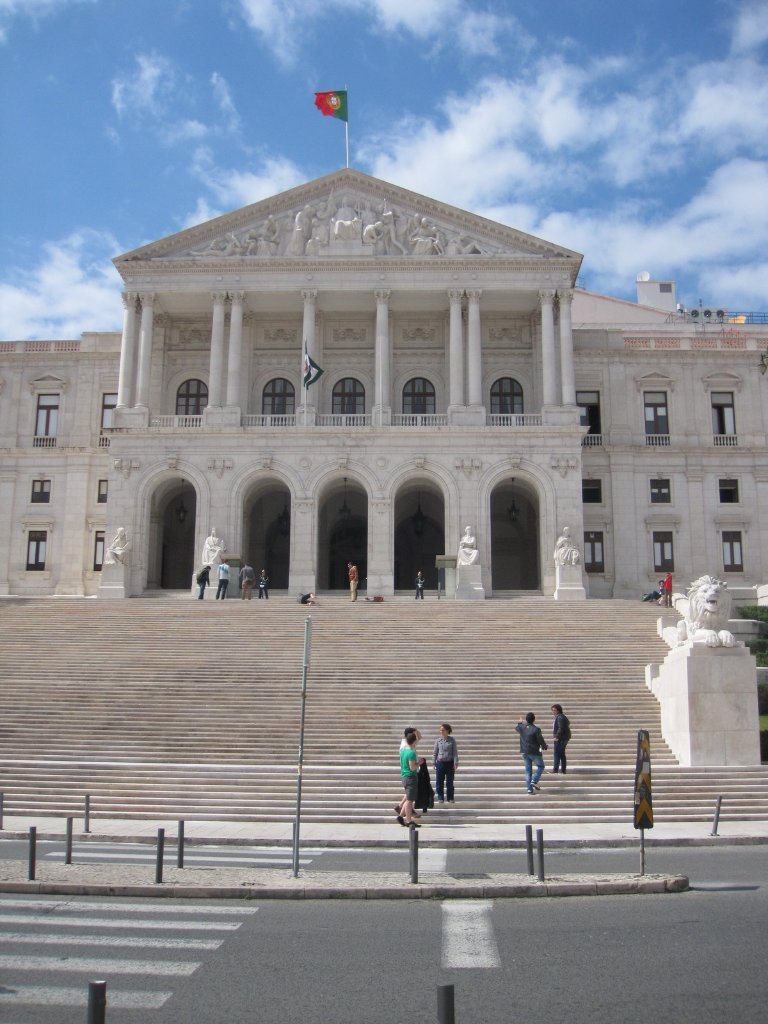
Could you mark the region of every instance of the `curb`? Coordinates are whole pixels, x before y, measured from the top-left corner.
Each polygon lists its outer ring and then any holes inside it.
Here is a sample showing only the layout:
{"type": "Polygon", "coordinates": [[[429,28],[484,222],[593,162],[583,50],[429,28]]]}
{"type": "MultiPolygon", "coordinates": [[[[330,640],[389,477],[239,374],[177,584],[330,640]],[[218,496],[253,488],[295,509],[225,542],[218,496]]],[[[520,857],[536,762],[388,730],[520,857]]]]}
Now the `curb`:
{"type": "Polygon", "coordinates": [[[437,884],[410,884],[386,886],[353,886],[332,888],[313,886],[291,888],[238,886],[200,886],[160,883],[153,885],[128,885],[25,882],[0,882],[0,892],[8,893],[42,895],[193,899],[293,900],[346,899],[352,900],[540,898],[548,897],[665,894],[687,892],[690,887],[687,875],[641,877],[630,879],[597,879],[591,882],[572,882],[564,881],[452,886],[437,884]]]}

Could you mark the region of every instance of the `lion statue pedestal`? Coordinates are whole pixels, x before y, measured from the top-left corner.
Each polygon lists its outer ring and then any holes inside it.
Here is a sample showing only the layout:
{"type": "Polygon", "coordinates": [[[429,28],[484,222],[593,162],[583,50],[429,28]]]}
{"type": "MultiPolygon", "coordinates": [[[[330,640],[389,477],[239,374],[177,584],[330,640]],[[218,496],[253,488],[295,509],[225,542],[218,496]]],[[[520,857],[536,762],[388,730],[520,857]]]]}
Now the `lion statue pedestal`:
{"type": "Polygon", "coordinates": [[[675,605],[684,614],[676,631],[664,630],[665,639],[675,644],[661,666],[648,665],[645,681],[660,702],[662,736],[683,766],[748,766],[761,764],[755,659],[744,646],[738,643],[726,627],[731,603],[725,584],[711,576],[704,576],[692,584],[686,600],[675,605]]]}

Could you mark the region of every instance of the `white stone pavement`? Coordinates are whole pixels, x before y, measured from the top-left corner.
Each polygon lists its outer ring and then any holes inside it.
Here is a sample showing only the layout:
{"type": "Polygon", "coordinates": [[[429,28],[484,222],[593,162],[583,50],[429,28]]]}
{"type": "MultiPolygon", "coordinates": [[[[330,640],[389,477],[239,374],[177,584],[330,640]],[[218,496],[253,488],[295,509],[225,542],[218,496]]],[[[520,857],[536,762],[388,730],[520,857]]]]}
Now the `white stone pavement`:
{"type": "MultiPolygon", "coordinates": [[[[768,843],[768,820],[733,820],[720,818],[717,839],[711,836],[712,822],[657,821],[653,829],[646,831],[646,843],[662,842],[669,843],[745,842],[768,843]]],[[[483,846],[524,844],[526,826],[501,824],[441,824],[437,813],[425,815],[419,834],[421,845],[457,846],[483,846]]],[[[392,846],[406,841],[408,832],[393,820],[392,824],[374,825],[354,823],[301,823],[300,842],[316,845],[354,846],[392,846]]],[[[185,822],[185,841],[225,843],[292,844],[292,823],[205,821],[190,820],[185,822]]],[[[546,844],[600,846],[638,842],[639,835],[631,823],[538,824],[533,814],[530,822],[535,830],[542,826],[546,844]]],[[[164,828],[167,841],[172,842],[177,834],[178,822],[174,819],[140,821],[127,819],[92,817],[90,835],[92,840],[155,839],[159,828],[164,828]]],[[[49,816],[20,816],[5,814],[0,837],[26,836],[31,826],[36,827],[38,837],[65,836],[66,818],[49,816]]],[[[83,817],[75,817],[73,827],[75,838],[82,839],[83,817]]]]}

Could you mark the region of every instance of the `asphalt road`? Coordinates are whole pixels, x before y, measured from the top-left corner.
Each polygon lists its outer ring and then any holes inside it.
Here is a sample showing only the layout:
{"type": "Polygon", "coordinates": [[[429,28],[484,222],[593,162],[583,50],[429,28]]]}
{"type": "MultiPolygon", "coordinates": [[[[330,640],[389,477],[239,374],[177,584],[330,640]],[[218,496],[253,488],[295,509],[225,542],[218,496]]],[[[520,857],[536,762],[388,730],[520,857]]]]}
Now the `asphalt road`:
{"type": "MultiPolygon", "coordinates": [[[[765,1022],[768,991],[765,957],[768,935],[768,859],[765,846],[647,850],[650,870],[680,870],[690,875],[694,890],[676,895],[477,901],[177,901],[0,895],[0,1019],[6,1024],[83,1024],[88,981],[104,977],[108,983],[107,1024],[393,1024],[437,1021],[437,985],[454,985],[457,1024],[523,1024],[535,1019],[571,1024],[671,1022],[689,1024],[737,1020],[741,1024],[765,1022]]],[[[554,851],[547,859],[548,871],[630,871],[633,851],[554,851]]],[[[448,851],[449,870],[491,870],[500,858],[525,856],[518,851],[448,851]]],[[[323,851],[314,863],[358,859],[390,863],[397,854],[323,851]]]]}

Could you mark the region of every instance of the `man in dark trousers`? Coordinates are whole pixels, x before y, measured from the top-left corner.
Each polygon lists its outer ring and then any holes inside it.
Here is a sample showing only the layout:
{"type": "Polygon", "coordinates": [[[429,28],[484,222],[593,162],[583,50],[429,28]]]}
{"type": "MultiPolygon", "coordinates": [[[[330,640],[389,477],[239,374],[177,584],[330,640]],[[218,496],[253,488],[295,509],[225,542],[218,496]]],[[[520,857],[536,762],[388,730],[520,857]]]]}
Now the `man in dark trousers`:
{"type": "Polygon", "coordinates": [[[554,717],[553,728],[554,745],[553,756],[553,768],[550,772],[556,774],[559,772],[566,773],[566,747],[571,735],[569,719],[564,713],[561,704],[553,704],[551,710],[554,717]]]}
{"type": "Polygon", "coordinates": [[[260,575],[258,583],[259,587],[259,599],[269,599],[269,579],[264,568],[262,569],[260,575]]]}
{"type": "Polygon", "coordinates": [[[520,749],[525,769],[525,778],[528,794],[535,794],[540,788],[538,784],[544,769],[544,762],[541,751],[548,748],[539,726],[535,726],[535,716],[533,712],[529,712],[525,717],[520,717],[516,729],[520,735],[520,749]]]}

